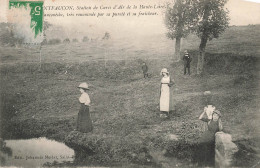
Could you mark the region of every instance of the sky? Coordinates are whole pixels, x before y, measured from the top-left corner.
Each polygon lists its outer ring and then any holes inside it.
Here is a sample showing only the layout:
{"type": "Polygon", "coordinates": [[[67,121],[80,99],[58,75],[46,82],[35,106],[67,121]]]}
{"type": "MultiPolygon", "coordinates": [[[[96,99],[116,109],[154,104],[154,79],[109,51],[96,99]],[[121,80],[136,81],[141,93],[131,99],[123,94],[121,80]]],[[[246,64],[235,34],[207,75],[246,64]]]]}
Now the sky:
{"type": "MultiPolygon", "coordinates": [[[[107,31],[118,36],[130,36],[134,34],[135,37],[152,34],[158,34],[165,33],[166,29],[164,25],[163,16],[163,9],[154,9],[153,12],[157,12],[159,14],[155,16],[125,17],[83,17],[67,17],[66,14],[69,11],[45,11],[45,14],[53,14],[57,12],[63,13],[65,17],[44,17],[44,21],[45,20],[53,24],[58,25],[64,27],[68,31],[87,32],[91,34],[102,34],[107,31]]],[[[225,7],[229,10],[230,21],[230,25],[241,25],[256,24],[260,24],[260,0],[254,0],[256,2],[252,2],[253,0],[229,0],[225,7]]],[[[49,6],[71,5],[75,7],[78,6],[90,6],[97,5],[98,7],[102,5],[104,6],[125,5],[137,5],[138,7],[141,5],[155,5],[160,6],[164,5],[167,0],[45,0],[44,5],[49,6]]],[[[0,22],[11,22],[8,7],[8,0],[0,0],[0,22]]],[[[133,12],[139,13],[140,9],[132,10],[130,11],[133,12]]],[[[123,10],[109,10],[115,12],[120,12],[123,10]]],[[[77,11],[81,13],[85,13],[88,11],[77,11]]],[[[101,10],[97,10],[97,12],[101,12],[101,10]]],[[[141,10],[144,11],[148,12],[148,10],[141,10]]],[[[22,23],[20,18],[20,22],[22,23]]]]}

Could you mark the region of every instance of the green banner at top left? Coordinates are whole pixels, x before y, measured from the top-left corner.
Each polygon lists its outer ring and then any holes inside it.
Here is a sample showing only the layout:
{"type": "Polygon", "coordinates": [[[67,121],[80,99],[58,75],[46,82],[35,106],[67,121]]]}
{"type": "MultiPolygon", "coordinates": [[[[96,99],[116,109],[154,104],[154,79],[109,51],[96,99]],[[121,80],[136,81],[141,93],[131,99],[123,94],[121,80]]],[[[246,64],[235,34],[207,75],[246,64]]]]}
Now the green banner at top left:
{"type": "Polygon", "coordinates": [[[27,1],[19,0],[21,1],[15,0],[10,0],[9,3],[9,9],[16,8],[25,8],[27,11],[29,7],[30,9],[30,16],[31,18],[30,27],[34,33],[34,34],[35,39],[38,35],[42,33],[43,27],[43,1],[35,1],[37,0],[31,1],[27,1]]]}

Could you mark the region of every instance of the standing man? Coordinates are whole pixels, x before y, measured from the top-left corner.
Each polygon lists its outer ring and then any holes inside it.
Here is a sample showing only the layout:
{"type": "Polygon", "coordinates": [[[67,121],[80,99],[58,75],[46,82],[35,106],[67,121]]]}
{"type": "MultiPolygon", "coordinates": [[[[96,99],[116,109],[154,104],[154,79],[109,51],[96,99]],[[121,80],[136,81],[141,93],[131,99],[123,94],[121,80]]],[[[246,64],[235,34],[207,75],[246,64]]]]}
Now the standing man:
{"type": "Polygon", "coordinates": [[[145,62],[144,62],[142,66],[142,70],[143,72],[144,78],[148,77],[148,67],[145,62]]]}
{"type": "Polygon", "coordinates": [[[183,58],[184,64],[184,75],[186,75],[186,69],[188,69],[188,73],[190,76],[190,63],[192,60],[191,56],[190,55],[187,50],[185,50],[183,58]]]}

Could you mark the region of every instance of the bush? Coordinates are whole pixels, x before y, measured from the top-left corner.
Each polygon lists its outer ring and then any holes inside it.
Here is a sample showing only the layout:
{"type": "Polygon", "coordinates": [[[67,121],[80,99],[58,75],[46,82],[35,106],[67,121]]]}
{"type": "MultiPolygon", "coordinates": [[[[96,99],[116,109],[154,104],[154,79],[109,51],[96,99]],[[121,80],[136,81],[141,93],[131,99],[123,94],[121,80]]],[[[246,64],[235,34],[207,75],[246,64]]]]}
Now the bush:
{"type": "Polygon", "coordinates": [[[61,42],[61,40],[57,38],[53,39],[50,39],[48,42],[48,44],[52,45],[56,44],[60,44],[61,42]]]}
{"type": "Polygon", "coordinates": [[[68,38],[67,38],[63,40],[63,43],[70,43],[70,39],[68,38]]]}
{"type": "Polygon", "coordinates": [[[40,44],[44,45],[48,44],[48,42],[46,38],[42,41],[42,43],[40,44]]]}
{"type": "Polygon", "coordinates": [[[86,36],[84,36],[82,40],[82,42],[88,42],[89,40],[90,39],[86,36]]]}
{"type": "Polygon", "coordinates": [[[110,35],[107,31],[102,39],[105,40],[106,40],[110,39],[110,35]]]}
{"type": "Polygon", "coordinates": [[[6,33],[0,34],[0,43],[2,44],[6,44],[11,46],[15,46],[17,44],[22,44],[24,42],[24,38],[22,37],[16,37],[11,30],[9,33],[8,31],[4,32],[6,33]]]}
{"type": "Polygon", "coordinates": [[[74,42],[78,42],[78,39],[75,38],[71,41],[74,42]]]}

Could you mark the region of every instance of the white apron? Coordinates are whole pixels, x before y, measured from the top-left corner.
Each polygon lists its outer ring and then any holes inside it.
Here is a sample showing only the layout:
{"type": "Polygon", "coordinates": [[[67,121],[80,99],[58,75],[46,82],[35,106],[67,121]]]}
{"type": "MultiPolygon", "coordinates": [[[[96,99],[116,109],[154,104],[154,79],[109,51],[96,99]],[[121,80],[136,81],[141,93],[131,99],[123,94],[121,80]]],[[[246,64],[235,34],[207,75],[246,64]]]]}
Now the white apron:
{"type": "Polygon", "coordinates": [[[163,77],[161,80],[161,87],[160,102],[160,111],[164,111],[169,112],[170,102],[170,87],[168,85],[170,82],[170,78],[169,76],[167,77],[163,77]]]}

